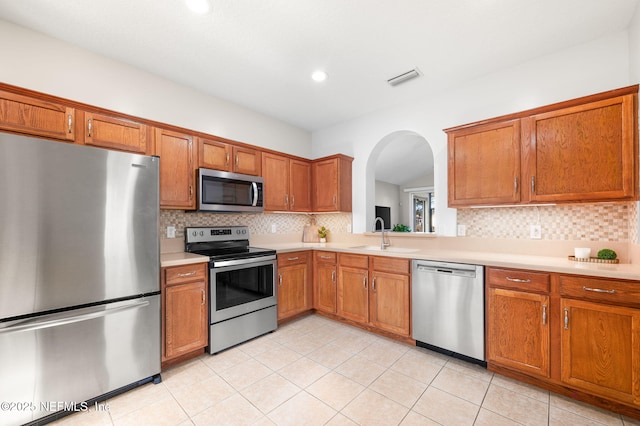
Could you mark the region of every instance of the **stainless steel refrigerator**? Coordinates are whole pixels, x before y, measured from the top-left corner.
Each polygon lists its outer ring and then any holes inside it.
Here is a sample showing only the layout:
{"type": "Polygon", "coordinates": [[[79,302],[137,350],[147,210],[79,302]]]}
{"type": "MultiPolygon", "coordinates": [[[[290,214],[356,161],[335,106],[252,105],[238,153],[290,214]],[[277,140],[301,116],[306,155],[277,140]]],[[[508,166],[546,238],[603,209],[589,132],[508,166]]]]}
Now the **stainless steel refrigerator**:
{"type": "Polygon", "coordinates": [[[55,417],[58,410],[83,411],[89,407],[82,402],[103,399],[122,390],[150,380],[159,380],[160,367],[159,222],[159,158],[125,153],[0,133],[0,404],[0,425],[24,424],[46,416],[55,417]]]}

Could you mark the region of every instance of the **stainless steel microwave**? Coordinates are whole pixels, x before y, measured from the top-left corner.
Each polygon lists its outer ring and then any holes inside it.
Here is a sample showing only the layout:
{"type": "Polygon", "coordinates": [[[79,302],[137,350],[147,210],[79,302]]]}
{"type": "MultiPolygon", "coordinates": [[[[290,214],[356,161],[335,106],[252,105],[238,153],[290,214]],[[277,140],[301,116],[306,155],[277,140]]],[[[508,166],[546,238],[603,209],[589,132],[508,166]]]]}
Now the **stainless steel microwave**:
{"type": "Polygon", "coordinates": [[[198,210],[203,211],[226,212],[264,212],[263,199],[263,189],[264,181],[262,177],[227,172],[208,169],[203,168],[199,168],[198,175],[198,210]]]}

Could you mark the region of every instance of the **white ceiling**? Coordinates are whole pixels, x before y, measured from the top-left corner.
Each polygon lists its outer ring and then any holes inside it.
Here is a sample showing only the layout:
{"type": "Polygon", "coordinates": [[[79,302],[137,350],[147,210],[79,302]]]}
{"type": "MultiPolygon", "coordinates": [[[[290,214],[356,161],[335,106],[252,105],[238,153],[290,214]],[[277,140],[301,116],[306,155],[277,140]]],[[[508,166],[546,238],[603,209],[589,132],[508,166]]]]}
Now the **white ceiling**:
{"type": "Polygon", "coordinates": [[[207,15],[196,15],[187,10],[182,0],[0,0],[0,18],[13,22],[263,113],[309,131],[321,129],[374,111],[433,93],[500,69],[625,29],[640,0],[242,0],[210,0],[213,8],[207,15]],[[390,87],[385,80],[418,66],[424,76],[397,87],[390,87]],[[318,84],[309,79],[311,72],[320,67],[330,75],[325,82],[318,84]]]}
{"type": "MultiPolygon", "coordinates": [[[[395,0],[211,0],[211,11],[205,15],[195,15],[185,7],[183,0],[0,0],[0,18],[43,33],[260,112],[309,131],[321,129],[371,112],[434,93],[497,70],[574,45],[586,42],[626,28],[640,0],[395,0]],[[397,87],[388,86],[386,80],[416,67],[420,69],[422,76],[397,87]],[[330,77],[323,83],[314,83],[309,76],[315,69],[324,69],[330,77]]],[[[376,179],[400,185],[433,171],[433,156],[425,140],[406,136],[393,141],[381,154],[376,164],[376,179]]]]}

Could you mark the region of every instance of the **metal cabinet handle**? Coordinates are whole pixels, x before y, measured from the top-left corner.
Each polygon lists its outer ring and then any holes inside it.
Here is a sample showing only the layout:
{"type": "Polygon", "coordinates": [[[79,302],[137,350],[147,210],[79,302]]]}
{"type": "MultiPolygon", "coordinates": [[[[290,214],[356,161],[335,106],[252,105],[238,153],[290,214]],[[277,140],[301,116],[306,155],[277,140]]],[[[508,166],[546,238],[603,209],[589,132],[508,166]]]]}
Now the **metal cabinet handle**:
{"type": "Polygon", "coordinates": [[[72,133],[72,129],[73,119],[72,114],[68,114],[68,133],[72,133]]]}
{"type": "Polygon", "coordinates": [[[189,199],[191,200],[193,197],[193,185],[190,184],[189,187],[189,199]]]}
{"type": "Polygon", "coordinates": [[[569,322],[569,312],[568,308],[565,308],[564,311],[564,330],[568,330],[569,322]]]}
{"type": "Polygon", "coordinates": [[[334,194],[333,197],[333,205],[336,206],[337,204],[337,195],[334,194]]]}
{"type": "Polygon", "coordinates": [[[545,325],[547,324],[547,307],[548,306],[544,305],[542,307],[542,324],[545,325]]]}
{"type": "Polygon", "coordinates": [[[239,158],[237,153],[235,156],[235,163],[236,169],[239,165],[239,158]]]}
{"type": "Polygon", "coordinates": [[[205,305],[206,301],[205,294],[205,290],[203,289],[201,290],[202,294],[202,300],[201,305],[205,305]]]}
{"type": "Polygon", "coordinates": [[[332,282],[335,283],[336,281],[336,272],[334,269],[332,272],[332,282]]]}
{"type": "Polygon", "coordinates": [[[375,285],[376,279],[378,277],[374,277],[372,281],[371,287],[374,292],[376,291],[375,285]]]}
{"type": "Polygon", "coordinates": [[[531,193],[534,194],[535,194],[535,176],[531,176],[531,193]]]}
{"type": "Polygon", "coordinates": [[[91,118],[87,121],[88,137],[92,137],[92,120],[91,118]]]}
{"type": "Polygon", "coordinates": [[[518,192],[518,177],[514,177],[514,194],[517,194],[518,192]]]}
{"type": "Polygon", "coordinates": [[[229,152],[226,152],[226,156],[225,163],[228,167],[229,164],[230,156],[229,152]]]}
{"type": "Polygon", "coordinates": [[[282,284],[282,275],[280,274],[278,275],[279,279],[279,286],[283,285],[282,284]]]}
{"type": "Polygon", "coordinates": [[[368,289],[367,284],[367,278],[365,275],[363,278],[363,286],[366,291],[368,289]]]}
{"type": "Polygon", "coordinates": [[[288,194],[285,194],[284,197],[284,201],[285,207],[287,207],[289,203],[289,201],[288,194]]]}
{"type": "Polygon", "coordinates": [[[191,271],[193,272],[185,273],[180,273],[179,272],[178,277],[182,278],[196,275],[196,271],[191,271]]]}
{"type": "Polygon", "coordinates": [[[332,259],[332,256],[321,255],[320,258],[323,259],[332,259]]]}
{"type": "Polygon", "coordinates": [[[531,279],[523,279],[508,277],[507,275],[506,280],[519,283],[530,283],[531,281],[531,279]]]}
{"type": "Polygon", "coordinates": [[[610,289],[608,290],[606,289],[592,288],[584,286],[582,287],[584,291],[589,291],[599,293],[616,294],[616,290],[614,289],[610,289]]]}
{"type": "Polygon", "coordinates": [[[299,259],[299,257],[291,257],[293,258],[288,258],[288,261],[294,261],[299,259]]]}
{"type": "Polygon", "coordinates": [[[295,198],[293,194],[291,196],[291,208],[293,208],[295,203],[295,198]]]}

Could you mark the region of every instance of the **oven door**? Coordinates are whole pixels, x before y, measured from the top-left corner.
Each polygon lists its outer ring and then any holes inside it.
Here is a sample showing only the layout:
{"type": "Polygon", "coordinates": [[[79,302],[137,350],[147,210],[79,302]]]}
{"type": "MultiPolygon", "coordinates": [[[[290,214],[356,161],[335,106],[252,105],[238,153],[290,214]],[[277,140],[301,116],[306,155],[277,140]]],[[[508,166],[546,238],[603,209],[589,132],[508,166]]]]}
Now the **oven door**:
{"type": "Polygon", "coordinates": [[[260,258],[233,260],[222,262],[217,262],[214,267],[210,269],[210,323],[212,324],[277,304],[277,294],[276,277],[277,269],[275,256],[269,256],[267,260],[260,258]]]}

